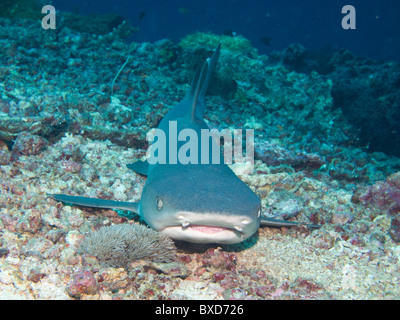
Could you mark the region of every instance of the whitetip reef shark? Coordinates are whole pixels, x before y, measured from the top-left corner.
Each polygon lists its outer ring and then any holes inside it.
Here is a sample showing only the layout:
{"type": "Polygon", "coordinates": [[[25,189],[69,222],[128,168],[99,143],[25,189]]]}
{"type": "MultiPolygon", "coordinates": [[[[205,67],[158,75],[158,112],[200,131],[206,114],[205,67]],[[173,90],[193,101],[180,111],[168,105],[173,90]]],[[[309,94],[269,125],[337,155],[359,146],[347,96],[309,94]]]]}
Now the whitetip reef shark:
{"type": "MultiPolygon", "coordinates": [[[[49,194],[54,200],[87,207],[119,209],[131,211],[139,215],[151,228],[164,234],[173,239],[196,243],[208,243],[231,244],[239,243],[254,235],[261,225],[284,227],[295,226],[299,223],[261,217],[261,202],[258,196],[242,181],[237,177],[227,164],[221,162],[217,164],[190,163],[186,164],[157,163],[153,164],[149,161],[138,161],[126,166],[137,173],[148,176],[139,202],[126,202],[59,194],[49,194]]],[[[197,70],[190,88],[181,102],[167,112],[157,128],[165,132],[168,141],[170,121],[177,121],[177,133],[189,128],[200,134],[201,129],[209,129],[203,117],[205,106],[205,96],[210,79],[218,59],[221,45],[219,45],[211,58],[207,59],[202,67],[197,70]]],[[[318,228],[318,225],[308,224],[308,228],[318,228]]],[[[170,159],[172,155],[168,154],[166,158],[170,159]]]]}

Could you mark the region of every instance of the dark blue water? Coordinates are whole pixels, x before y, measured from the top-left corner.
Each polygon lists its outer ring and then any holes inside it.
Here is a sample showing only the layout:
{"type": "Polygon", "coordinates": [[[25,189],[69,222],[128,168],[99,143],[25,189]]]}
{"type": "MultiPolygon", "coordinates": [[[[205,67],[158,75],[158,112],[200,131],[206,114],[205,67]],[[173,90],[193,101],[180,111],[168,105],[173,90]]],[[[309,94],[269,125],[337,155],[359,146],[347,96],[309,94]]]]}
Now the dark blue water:
{"type": "Polygon", "coordinates": [[[391,59],[400,60],[400,0],[365,0],[361,1],[347,0],[234,0],[203,0],[199,1],[181,0],[137,0],[133,1],[119,0],[71,0],[67,2],[63,0],[54,0],[53,5],[59,10],[74,11],[82,14],[95,13],[115,13],[120,14],[134,25],[140,28],[139,32],[131,39],[138,42],[147,41],[151,42],[165,38],[178,40],[187,34],[199,31],[209,31],[220,34],[227,31],[231,31],[241,34],[252,41],[253,45],[259,49],[260,53],[268,53],[274,50],[282,50],[290,44],[295,42],[300,43],[308,49],[312,50],[327,46],[334,48],[347,48],[357,54],[373,58],[386,60],[391,59]],[[342,7],[348,4],[353,5],[356,10],[356,30],[344,30],[341,25],[341,21],[344,16],[341,12],[342,7]],[[267,39],[271,39],[269,44],[262,43],[261,38],[267,39]]]}

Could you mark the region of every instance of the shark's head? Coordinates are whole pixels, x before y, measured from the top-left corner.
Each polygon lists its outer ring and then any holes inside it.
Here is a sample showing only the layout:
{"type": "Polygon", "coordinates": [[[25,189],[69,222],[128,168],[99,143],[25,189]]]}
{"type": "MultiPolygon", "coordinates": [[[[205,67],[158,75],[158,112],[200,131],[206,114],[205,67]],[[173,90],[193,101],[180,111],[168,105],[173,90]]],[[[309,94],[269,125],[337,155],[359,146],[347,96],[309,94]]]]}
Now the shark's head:
{"type": "Polygon", "coordinates": [[[162,165],[156,166],[149,177],[152,181],[147,182],[142,194],[140,213],[148,225],[174,239],[197,243],[212,243],[231,244],[238,243],[252,236],[257,230],[260,224],[260,217],[261,203],[258,197],[226,166],[200,165],[178,165],[169,165],[167,170],[162,165]]]}

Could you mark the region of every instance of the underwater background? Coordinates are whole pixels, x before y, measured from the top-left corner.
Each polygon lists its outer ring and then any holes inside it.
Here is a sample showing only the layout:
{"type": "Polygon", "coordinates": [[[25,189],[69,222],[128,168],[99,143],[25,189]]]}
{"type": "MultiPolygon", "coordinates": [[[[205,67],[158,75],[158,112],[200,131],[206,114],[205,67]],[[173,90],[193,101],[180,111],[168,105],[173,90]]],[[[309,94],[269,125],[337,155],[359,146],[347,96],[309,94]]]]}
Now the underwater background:
{"type": "Polygon", "coordinates": [[[255,1],[124,1],[0,0],[0,298],[43,299],[400,299],[400,44],[399,1],[255,1]],[[212,54],[220,42],[222,47],[216,74],[211,81],[206,99],[205,117],[210,129],[255,129],[255,166],[234,163],[231,168],[261,199],[263,216],[323,226],[313,232],[304,226],[289,228],[260,228],[255,236],[238,245],[199,245],[177,242],[162,238],[153,230],[139,227],[140,220],[116,211],[64,205],[51,199],[48,194],[60,193],[125,201],[139,201],[146,179],[130,170],[125,165],[145,158],[148,145],[145,134],[157,125],[168,110],[181,101],[197,67],[212,54]],[[56,10],[56,29],[42,27],[42,6],[52,4],[56,10]],[[344,5],[353,5],[356,11],[355,29],[343,29],[344,5]],[[170,263],[159,263],[157,257],[174,257],[170,263]],[[124,248],[117,252],[111,238],[124,248]]]}
{"type": "Polygon", "coordinates": [[[188,34],[196,32],[211,32],[219,34],[235,32],[250,40],[260,53],[266,54],[274,50],[282,50],[292,43],[300,43],[309,50],[321,49],[326,46],[337,48],[346,48],[357,54],[376,59],[393,60],[400,60],[400,25],[398,21],[398,17],[400,10],[400,3],[394,0],[380,1],[372,0],[362,1],[331,0],[327,1],[305,0],[284,0],[280,1],[256,0],[225,0],[215,1],[209,0],[197,1],[179,0],[161,1],[148,1],[144,0],[128,1],[88,0],[84,1],[76,0],[65,1],[61,0],[54,0],[53,4],[60,10],[74,11],[83,14],[100,14],[113,13],[121,15],[135,26],[140,28],[139,32],[131,38],[135,41],[140,42],[144,41],[153,42],[164,38],[178,40],[188,34]],[[357,30],[342,30],[341,25],[342,16],[341,11],[344,5],[354,5],[357,13],[357,30]]]}

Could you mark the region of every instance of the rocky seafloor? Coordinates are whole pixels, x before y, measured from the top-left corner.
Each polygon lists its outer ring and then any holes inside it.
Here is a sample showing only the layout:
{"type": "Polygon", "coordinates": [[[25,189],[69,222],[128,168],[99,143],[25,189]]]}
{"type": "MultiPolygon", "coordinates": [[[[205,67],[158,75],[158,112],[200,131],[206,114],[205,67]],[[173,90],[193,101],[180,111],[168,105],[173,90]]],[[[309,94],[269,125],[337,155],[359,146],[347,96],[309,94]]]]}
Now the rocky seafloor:
{"type": "MultiPolygon", "coordinates": [[[[262,198],[263,215],[305,223],[321,224],[322,228],[311,231],[304,226],[289,228],[260,228],[257,234],[241,244],[228,246],[200,245],[176,242],[176,259],[168,263],[138,260],[119,268],[106,266],[94,257],[80,250],[82,242],[89,233],[104,226],[126,223],[139,224],[113,211],[69,206],[53,201],[47,194],[60,193],[126,201],[139,201],[145,178],[127,169],[125,165],[145,157],[147,146],[146,133],[158,124],[163,115],[183,97],[196,67],[210,54],[214,48],[165,40],[154,43],[127,43],[123,40],[134,29],[124,22],[111,32],[95,32],[96,28],[81,28],[79,19],[66,15],[57,32],[41,29],[40,24],[29,20],[0,20],[0,298],[31,299],[400,299],[400,160],[397,151],[389,152],[386,144],[381,150],[371,123],[361,128],[354,119],[362,117],[359,105],[356,109],[357,115],[348,116],[353,94],[363,95],[363,85],[373,90],[367,103],[388,106],[395,120],[398,107],[398,65],[359,58],[344,50],[314,57],[298,44],[270,56],[259,56],[256,51],[222,47],[217,74],[211,82],[207,103],[206,120],[212,129],[236,128],[255,129],[255,167],[234,164],[231,168],[262,198]],[[381,96],[375,89],[384,85],[381,96]],[[128,55],[129,60],[116,78],[128,55]]],[[[392,129],[385,137],[397,138],[392,129]]],[[[371,117],[383,117],[380,111],[371,117]]]]}

